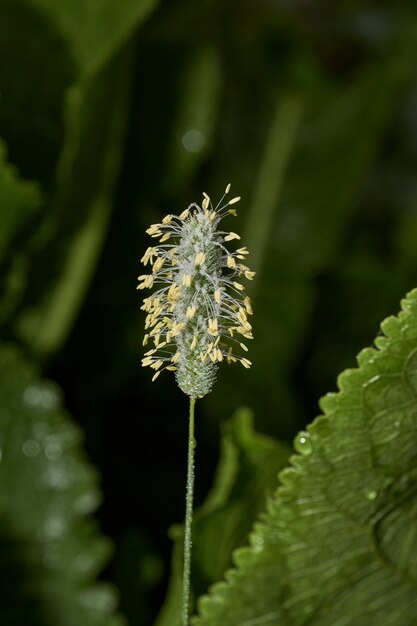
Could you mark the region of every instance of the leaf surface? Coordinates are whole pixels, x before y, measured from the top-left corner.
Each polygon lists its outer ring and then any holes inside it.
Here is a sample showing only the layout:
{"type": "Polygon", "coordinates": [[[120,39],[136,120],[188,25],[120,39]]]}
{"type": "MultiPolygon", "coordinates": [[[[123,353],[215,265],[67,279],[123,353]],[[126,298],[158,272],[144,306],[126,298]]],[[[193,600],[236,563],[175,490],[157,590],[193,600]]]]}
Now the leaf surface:
{"type": "Polygon", "coordinates": [[[316,419],[307,430],[296,438],[295,446],[299,454],[292,457],[292,466],[280,473],[282,484],[269,503],[267,515],[257,524],[250,538],[250,546],[235,552],[235,568],[226,575],[226,581],[216,584],[209,595],[199,600],[200,615],[192,621],[195,626],[302,626],[359,626],[383,624],[387,626],[409,626],[417,621],[417,305],[417,289],[404,299],[400,316],[387,318],[382,325],[382,335],[375,340],[375,347],[360,352],[358,369],[348,370],[338,378],[340,391],[324,397],[320,403],[325,415],[316,419]]]}

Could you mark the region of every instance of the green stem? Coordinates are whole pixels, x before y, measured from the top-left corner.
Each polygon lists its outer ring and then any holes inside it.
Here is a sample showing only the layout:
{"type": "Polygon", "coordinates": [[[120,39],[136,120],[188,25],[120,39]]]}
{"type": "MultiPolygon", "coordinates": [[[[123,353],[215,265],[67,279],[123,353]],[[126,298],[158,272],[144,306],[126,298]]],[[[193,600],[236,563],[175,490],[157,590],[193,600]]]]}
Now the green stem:
{"type": "Polygon", "coordinates": [[[195,398],[190,398],[189,425],[188,451],[187,472],[186,501],[185,523],[184,544],[183,579],[182,606],[182,626],[188,626],[190,610],[190,592],[192,535],[191,531],[193,516],[194,469],[194,452],[196,444],[194,436],[194,424],[195,398]]]}

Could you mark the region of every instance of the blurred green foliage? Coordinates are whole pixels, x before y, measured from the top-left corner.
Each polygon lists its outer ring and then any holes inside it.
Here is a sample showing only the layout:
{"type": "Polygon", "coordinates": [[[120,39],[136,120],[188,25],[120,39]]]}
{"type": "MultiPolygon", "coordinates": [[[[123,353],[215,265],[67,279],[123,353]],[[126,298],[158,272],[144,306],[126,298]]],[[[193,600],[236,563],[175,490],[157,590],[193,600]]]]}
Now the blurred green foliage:
{"type": "Polygon", "coordinates": [[[16,349],[2,346],[0,356],[0,375],[2,383],[0,394],[0,446],[1,454],[0,491],[0,542],[2,546],[0,562],[0,622],[12,626],[21,624],[46,625],[71,625],[81,624],[96,626],[105,624],[117,626],[125,622],[112,614],[115,606],[114,592],[103,584],[91,584],[94,578],[108,557],[109,548],[108,541],[98,536],[95,524],[87,517],[97,506],[99,498],[96,473],[85,461],[80,449],[81,439],[79,430],[61,408],[60,389],[51,382],[39,379],[35,367],[27,362],[16,349]]]}
{"type": "MultiPolygon", "coordinates": [[[[215,391],[198,406],[197,502],[202,503],[211,487],[219,454],[219,425],[242,404],[254,409],[256,430],[288,441],[314,417],[318,397],[334,386],[335,373],[354,364],[357,350],[372,340],[381,319],[396,309],[399,298],[415,284],[417,260],[417,82],[415,71],[417,20],[414,2],[340,2],[220,0],[198,2],[137,0],[0,0],[0,334],[20,363],[15,370],[35,367],[63,387],[67,405],[86,433],[86,450],[101,472],[105,499],[99,515],[103,527],[116,543],[116,559],[104,575],[120,586],[121,606],[133,626],[149,626],[156,618],[167,582],[170,545],[166,528],[182,519],[187,407],[172,379],[160,377],[157,388],[139,367],[142,324],[135,287],[147,226],[169,212],[178,213],[207,190],[214,199],[229,180],[242,199],[235,229],[241,233],[258,274],[253,287],[255,341],[251,347],[252,369],[222,368],[215,391]]],[[[15,558],[28,552],[10,527],[0,533],[2,551],[23,581],[39,566],[35,556],[15,558]]],[[[245,510],[246,492],[237,489],[245,522],[233,531],[221,567],[230,565],[232,547],[240,544],[266,499],[260,486],[253,509],[245,510]]],[[[203,574],[197,565],[195,585],[199,593],[220,573],[203,574]]],[[[39,593],[27,592],[31,615],[38,615],[39,593]]],[[[267,464],[260,470],[273,481],[273,469],[267,464]]],[[[0,410],[10,412],[6,394],[0,410]]],[[[224,524],[233,530],[233,512],[224,524]]],[[[196,560],[205,550],[196,546],[196,560]]],[[[251,477],[259,474],[249,463],[251,477]]]]}

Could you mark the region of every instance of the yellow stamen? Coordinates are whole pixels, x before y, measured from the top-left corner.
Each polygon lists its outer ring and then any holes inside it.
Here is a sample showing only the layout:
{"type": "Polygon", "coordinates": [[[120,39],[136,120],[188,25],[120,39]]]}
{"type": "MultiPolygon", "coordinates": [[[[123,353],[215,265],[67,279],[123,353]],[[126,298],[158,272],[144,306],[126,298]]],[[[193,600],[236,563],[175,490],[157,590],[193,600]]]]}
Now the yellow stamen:
{"type": "Polygon", "coordinates": [[[144,255],[141,260],[142,263],[146,266],[148,262],[153,263],[153,258],[154,256],[158,256],[158,252],[157,248],[153,247],[148,247],[144,255]]]}
{"type": "Polygon", "coordinates": [[[175,283],[173,283],[170,287],[168,291],[167,296],[169,302],[175,302],[178,300],[181,291],[180,286],[175,283]]]}
{"type": "Polygon", "coordinates": [[[181,357],[181,354],[178,350],[173,356],[171,359],[171,362],[174,363],[178,363],[181,357]]]}
{"type": "Polygon", "coordinates": [[[253,314],[253,312],[250,298],[247,295],[244,300],[244,305],[248,314],[253,314]]]}
{"type": "Polygon", "coordinates": [[[205,260],[205,253],[201,252],[200,252],[196,255],[195,260],[195,266],[202,266],[205,260]]]}
{"type": "Polygon", "coordinates": [[[231,232],[223,239],[226,241],[230,241],[235,239],[240,240],[240,236],[237,234],[233,232],[231,232]]]}
{"type": "Polygon", "coordinates": [[[153,286],[154,278],[152,275],[143,275],[138,278],[143,281],[140,285],[138,285],[137,289],[140,289],[149,288],[153,286]]]}
{"type": "Polygon", "coordinates": [[[162,267],[164,263],[164,258],[160,257],[158,257],[155,262],[153,266],[153,273],[157,273],[162,267]]]}
{"type": "Polygon", "coordinates": [[[153,237],[159,236],[161,233],[160,228],[160,224],[152,224],[146,231],[146,233],[153,237]]]}
{"type": "Polygon", "coordinates": [[[186,316],[189,320],[190,319],[195,315],[196,310],[196,306],[189,306],[186,311],[186,316]]]}
{"type": "Polygon", "coordinates": [[[217,336],[218,334],[218,324],[217,319],[211,319],[210,317],[208,324],[207,332],[211,335],[213,336],[217,336]]]}
{"type": "Polygon", "coordinates": [[[238,320],[244,325],[248,323],[246,314],[243,308],[241,307],[239,307],[237,315],[238,320]]]}
{"type": "Polygon", "coordinates": [[[178,335],[180,331],[184,328],[185,324],[185,322],[182,322],[178,323],[174,322],[172,325],[171,332],[171,337],[174,337],[178,335]]]}
{"type": "Polygon", "coordinates": [[[189,209],[188,208],[182,212],[179,216],[179,219],[183,221],[184,220],[188,217],[189,213],[189,209]]]}

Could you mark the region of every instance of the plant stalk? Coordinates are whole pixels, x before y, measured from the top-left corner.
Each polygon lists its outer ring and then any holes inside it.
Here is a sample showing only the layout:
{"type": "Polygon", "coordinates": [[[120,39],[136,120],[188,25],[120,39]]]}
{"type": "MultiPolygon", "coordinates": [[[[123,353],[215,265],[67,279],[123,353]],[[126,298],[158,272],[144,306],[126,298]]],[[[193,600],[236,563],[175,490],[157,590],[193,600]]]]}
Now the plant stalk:
{"type": "Polygon", "coordinates": [[[191,575],[191,559],[192,537],[193,505],[194,481],[194,453],[196,445],[194,434],[194,430],[195,398],[190,398],[189,425],[188,450],[187,471],[186,498],[185,524],[184,539],[183,583],[182,598],[182,626],[188,626],[190,614],[190,597],[191,575]]]}

